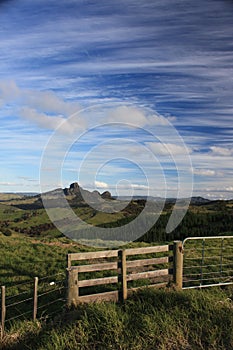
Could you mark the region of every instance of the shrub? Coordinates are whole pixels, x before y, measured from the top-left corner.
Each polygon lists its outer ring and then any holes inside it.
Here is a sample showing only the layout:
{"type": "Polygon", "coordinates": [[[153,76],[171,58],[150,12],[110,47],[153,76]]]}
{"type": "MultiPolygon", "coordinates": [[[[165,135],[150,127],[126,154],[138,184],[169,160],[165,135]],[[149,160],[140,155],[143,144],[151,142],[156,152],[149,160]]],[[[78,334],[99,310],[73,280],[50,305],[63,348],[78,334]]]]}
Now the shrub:
{"type": "Polygon", "coordinates": [[[2,229],[1,231],[3,235],[7,236],[11,236],[12,235],[12,231],[9,229],[2,229]]]}

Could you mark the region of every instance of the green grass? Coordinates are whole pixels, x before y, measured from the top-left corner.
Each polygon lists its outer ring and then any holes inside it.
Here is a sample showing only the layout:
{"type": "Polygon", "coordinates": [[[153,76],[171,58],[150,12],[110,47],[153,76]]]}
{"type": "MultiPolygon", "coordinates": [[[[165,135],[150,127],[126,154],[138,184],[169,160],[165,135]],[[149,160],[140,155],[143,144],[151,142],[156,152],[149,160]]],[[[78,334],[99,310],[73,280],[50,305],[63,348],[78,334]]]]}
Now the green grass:
{"type": "MultiPolygon", "coordinates": [[[[0,285],[5,285],[6,289],[6,305],[7,309],[6,326],[7,331],[11,326],[11,319],[17,317],[19,321],[25,319],[29,320],[32,318],[33,290],[34,277],[39,277],[38,294],[38,307],[39,305],[38,317],[42,316],[47,318],[59,313],[65,304],[66,294],[66,275],[67,261],[66,257],[68,253],[77,252],[92,251],[96,249],[78,244],[66,238],[42,237],[30,237],[22,234],[14,233],[10,238],[0,234],[0,250],[5,253],[1,255],[0,270],[0,285]],[[55,303],[57,299],[62,299],[59,303],[55,303]],[[52,305],[45,306],[51,301],[52,305]],[[50,286],[52,280],[54,284],[50,286]]],[[[105,291],[116,290],[117,284],[112,285],[81,288],[80,293],[81,295],[101,292],[105,291]]],[[[79,274],[80,279],[104,277],[116,274],[116,271],[101,271],[103,272],[83,273],[79,274]]],[[[147,243],[130,243],[125,247],[132,247],[147,246],[152,245],[147,243]]],[[[143,285],[140,280],[137,284],[135,280],[134,286],[143,285]]],[[[133,285],[130,281],[128,285],[133,285]]]]}
{"type": "Polygon", "coordinates": [[[191,285],[197,286],[201,284],[206,285],[220,282],[225,283],[232,281],[233,259],[233,238],[229,239],[225,238],[224,240],[220,239],[191,240],[186,241],[184,245],[184,264],[183,283],[185,287],[191,285]]]}
{"type": "Polygon", "coordinates": [[[202,349],[221,350],[229,350],[233,348],[233,292],[232,288],[221,289],[215,288],[203,291],[197,290],[193,291],[155,290],[145,289],[136,293],[123,304],[105,303],[82,305],[72,311],[64,313],[57,320],[50,324],[46,324],[42,322],[32,323],[23,323],[13,326],[3,341],[2,349],[66,350],[115,349],[150,350],[154,349],[163,350],[198,350],[202,349]]]}
{"type": "Polygon", "coordinates": [[[62,300],[56,302],[56,299],[65,299],[66,295],[65,285],[66,275],[67,261],[66,257],[68,253],[94,250],[93,248],[82,246],[66,238],[40,237],[36,238],[14,233],[11,237],[0,235],[0,249],[1,253],[0,270],[0,285],[5,285],[6,289],[6,304],[7,308],[6,327],[9,330],[11,319],[18,316],[20,320],[32,318],[33,290],[34,277],[39,277],[38,296],[38,317],[47,316],[54,312],[59,313],[64,304],[62,300]],[[54,281],[54,285],[50,286],[51,281],[54,281]]]}
{"type": "MultiPolygon", "coordinates": [[[[137,293],[123,304],[106,303],[83,305],[67,313],[63,310],[62,314],[53,321],[45,322],[46,313],[39,313],[40,321],[33,323],[28,321],[12,323],[7,323],[7,333],[0,348],[11,349],[59,349],[135,349],[186,350],[199,349],[226,350],[233,349],[233,292],[232,288],[219,289],[215,287],[214,289],[177,292],[172,290],[160,291],[147,290],[137,293]]],[[[40,281],[47,276],[60,273],[65,277],[65,270],[67,266],[66,255],[71,252],[92,251],[96,249],[84,245],[89,242],[84,240],[82,245],[62,236],[56,228],[42,231],[32,237],[28,234],[16,233],[16,228],[25,229],[42,225],[50,222],[45,209],[29,210],[23,210],[0,203],[0,221],[3,228],[8,228],[12,231],[12,235],[7,237],[0,233],[0,249],[1,253],[0,270],[0,285],[6,285],[7,297],[15,296],[27,289],[29,285],[15,286],[19,283],[33,281],[33,277],[38,276],[40,281]]],[[[122,213],[113,214],[97,213],[91,208],[75,208],[81,218],[96,225],[110,223],[116,220],[122,220],[122,213]]],[[[129,244],[125,247],[147,246],[153,244],[140,242],[129,244]]],[[[45,283],[47,289],[50,279],[45,279],[40,288],[42,293],[45,283]]],[[[196,249],[193,253],[190,245],[190,254],[198,259],[196,249]]],[[[226,246],[232,251],[232,242],[226,246]]],[[[227,264],[232,263],[232,259],[228,257],[227,264]]],[[[25,303],[19,311],[25,311],[25,303]]],[[[113,248],[117,242],[112,242],[113,248]]],[[[99,241],[100,248],[103,242],[99,241]]],[[[199,242],[195,248],[199,247],[199,242]]]]}
{"type": "Polygon", "coordinates": [[[13,234],[11,237],[5,237],[4,235],[0,235],[0,249],[3,254],[1,255],[0,270],[0,285],[12,286],[14,284],[26,281],[36,276],[43,277],[57,273],[63,272],[64,274],[67,263],[66,258],[67,254],[73,252],[95,250],[92,248],[83,246],[68,239],[63,237],[58,239],[53,237],[47,238],[38,238],[28,237],[21,234],[13,234]]]}
{"type": "Polygon", "coordinates": [[[94,225],[98,225],[106,223],[114,222],[119,220],[123,218],[124,217],[123,213],[119,212],[120,213],[110,213],[98,212],[95,216],[87,220],[89,221],[86,221],[90,224],[94,225]]]}
{"type": "MultiPolygon", "coordinates": [[[[12,286],[14,284],[26,281],[36,276],[40,278],[57,273],[63,272],[64,273],[67,266],[67,262],[66,257],[68,253],[91,251],[95,251],[96,249],[92,247],[79,244],[65,237],[56,238],[51,236],[43,237],[29,237],[22,234],[15,233],[9,237],[0,234],[0,251],[2,252],[0,264],[0,285],[12,286]]],[[[125,246],[125,248],[151,246],[151,244],[140,242],[142,243],[131,243],[125,246]]]]}

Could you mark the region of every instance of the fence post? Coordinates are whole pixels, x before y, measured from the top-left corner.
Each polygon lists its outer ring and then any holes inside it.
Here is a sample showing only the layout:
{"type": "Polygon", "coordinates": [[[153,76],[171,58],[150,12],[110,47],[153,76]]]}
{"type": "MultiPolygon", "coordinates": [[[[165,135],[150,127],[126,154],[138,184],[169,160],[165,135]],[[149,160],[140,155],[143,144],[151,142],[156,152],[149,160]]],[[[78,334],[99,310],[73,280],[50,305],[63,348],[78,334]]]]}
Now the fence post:
{"type": "Polygon", "coordinates": [[[5,297],[6,297],[5,292],[5,286],[2,286],[1,289],[1,339],[2,339],[4,335],[5,325],[6,310],[5,297]]]}
{"type": "Polygon", "coordinates": [[[71,267],[67,269],[68,288],[67,297],[67,303],[68,307],[72,306],[72,305],[76,306],[78,302],[79,293],[78,280],[78,268],[76,267],[71,267]]]}
{"type": "Polygon", "coordinates": [[[174,241],[173,256],[173,279],[175,284],[178,289],[182,289],[183,283],[183,246],[181,241],[174,241]]]}
{"type": "Polygon", "coordinates": [[[127,275],[126,256],[126,251],[124,250],[119,250],[118,253],[119,263],[120,273],[118,276],[118,281],[121,283],[120,298],[123,301],[127,299],[127,275]]]}
{"type": "Polygon", "coordinates": [[[34,280],[34,290],[33,305],[33,321],[36,321],[37,315],[38,299],[38,277],[35,277],[34,280]]]}

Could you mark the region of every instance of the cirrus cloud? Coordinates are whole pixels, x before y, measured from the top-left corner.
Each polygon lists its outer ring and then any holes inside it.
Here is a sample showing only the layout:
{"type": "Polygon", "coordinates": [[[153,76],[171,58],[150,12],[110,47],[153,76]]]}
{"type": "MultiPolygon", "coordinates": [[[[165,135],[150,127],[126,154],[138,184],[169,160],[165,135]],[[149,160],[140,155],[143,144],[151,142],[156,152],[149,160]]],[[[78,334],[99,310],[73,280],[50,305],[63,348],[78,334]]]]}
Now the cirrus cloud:
{"type": "Polygon", "coordinates": [[[146,142],[146,146],[156,155],[164,156],[171,155],[183,155],[187,154],[187,151],[191,152],[191,149],[186,149],[185,146],[171,143],[162,143],[150,142],[146,142]]]}
{"type": "Polygon", "coordinates": [[[216,175],[216,171],[215,170],[205,169],[197,169],[193,168],[193,174],[203,176],[214,176],[216,175]]]}
{"type": "Polygon", "coordinates": [[[226,148],[218,146],[211,146],[210,149],[211,149],[211,153],[214,155],[219,156],[224,156],[229,157],[233,156],[233,148],[226,148]]]}

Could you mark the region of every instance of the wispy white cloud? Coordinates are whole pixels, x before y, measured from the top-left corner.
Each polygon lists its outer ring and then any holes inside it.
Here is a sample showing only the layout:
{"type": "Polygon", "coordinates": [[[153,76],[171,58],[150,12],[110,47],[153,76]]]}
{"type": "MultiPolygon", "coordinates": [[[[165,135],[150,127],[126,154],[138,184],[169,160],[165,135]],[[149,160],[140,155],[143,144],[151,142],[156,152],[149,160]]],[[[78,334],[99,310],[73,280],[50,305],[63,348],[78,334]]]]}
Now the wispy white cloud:
{"type": "Polygon", "coordinates": [[[41,128],[52,130],[59,128],[60,132],[65,133],[71,133],[78,126],[83,130],[85,123],[80,117],[77,124],[75,119],[68,118],[80,111],[80,105],[76,103],[64,101],[51,91],[40,91],[21,89],[17,86],[15,82],[11,80],[12,81],[0,81],[0,97],[3,105],[6,104],[10,105],[12,109],[12,114],[15,113],[19,116],[33,123],[41,128]]]}
{"type": "Polygon", "coordinates": [[[205,176],[214,176],[216,175],[216,171],[215,170],[205,169],[193,169],[193,173],[196,175],[205,176]]]}
{"type": "Polygon", "coordinates": [[[11,80],[5,81],[0,81],[0,97],[2,101],[2,103],[6,103],[11,102],[20,97],[20,90],[16,84],[15,81],[11,80]]]}
{"type": "Polygon", "coordinates": [[[232,157],[233,155],[233,148],[228,148],[217,146],[211,146],[210,149],[211,150],[211,154],[215,155],[220,156],[232,157]]]}
{"type": "Polygon", "coordinates": [[[45,111],[48,113],[61,114],[67,117],[68,117],[73,114],[78,112],[80,109],[80,105],[77,103],[71,102],[67,102],[58,97],[53,91],[35,91],[27,90],[22,92],[22,98],[25,104],[25,105],[33,107],[37,109],[38,110],[45,111]]]}
{"type": "Polygon", "coordinates": [[[121,123],[130,124],[142,127],[146,125],[148,121],[146,117],[141,111],[134,107],[120,106],[122,107],[118,107],[110,112],[107,118],[106,122],[121,123]]]}
{"type": "Polygon", "coordinates": [[[95,185],[96,187],[101,189],[105,189],[109,188],[109,185],[106,183],[102,181],[95,181],[95,185]]]}
{"type": "Polygon", "coordinates": [[[150,149],[152,150],[152,151],[155,155],[166,156],[171,155],[169,156],[180,155],[186,156],[187,154],[188,149],[185,148],[185,146],[171,143],[146,142],[146,146],[150,149]]]}
{"type": "Polygon", "coordinates": [[[8,186],[6,187],[10,186],[11,187],[20,186],[23,184],[21,183],[7,182],[0,182],[0,186],[8,186]]]}
{"type": "Polygon", "coordinates": [[[69,102],[65,101],[57,95],[52,91],[41,91],[29,89],[21,88],[18,86],[14,80],[0,80],[0,97],[3,102],[11,104],[18,103],[16,104],[26,105],[39,110],[45,110],[49,113],[50,112],[55,114],[60,113],[66,116],[68,116],[79,111],[81,106],[76,102],[69,102]]]}
{"type": "MultiPolygon", "coordinates": [[[[38,126],[42,128],[55,130],[57,128],[61,125],[61,123],[65,122],[65,120],[63,117],[59,116],[53,117],[55,116],[50,116],[46,114],[37,112],[36,110],[28,107],[22,107],[20,111],[20,116],[34,123],[38,126]]],[[[65,128],[65,130],[70,131],[70,129],[65,128]]]]}
{"type": "MultiPolygon", "coordinates": [[[[81,11],[78,3],[72,0],[64,2],[36,0],[30,6],[28,1],[21,0],[13,6],[9,3],[5,5],[0,14],[1,29],[0,33],[1,47],[0,67],[4,81],[0,81],[1,159],[6,166],[26,168],[25,173],[29,170],[30,158],[33,165],[40,162],[41,151],[52,131],[58,127],[63,136],[89,126],[84,118],[69,123],[68,117],[79,110],[79,101],[86,106],[105,102],[122,101],[132,102],[133,108],[123,107],[114,110],[108,119],[104,117],[105,121],[134,124],[139,127],[154,126],[155,132],[160,127],[166,126],[166,120],[163,115],[177,128],[186,143],[194,165],[194,172],[197,189],[208,188],[207,183],[211,182],[213,191],[221,183],[224,188],[230,188],[232,176],[232,143],[233,131],[232,124],[233,102],[232,66],[233,58],[232,43],[233,31],[231,15],[232,4],[228,2],[206,0],[205,6],[201,0],[189,4],[185,2],[165,0],[157,2],[147,0],[137,3],[133,0],[103,1],[97,5],[92,2],[83,2],[81,11]],[[150,107],[154,112],[150,116],[136,106],[150,107]]],[[[153,174],[154,164],[152,160],[154,152],[165,172],[171,172],[171,182],[174,168],[169,154],[174,155],[180,166],[185,168],[184,151],[183,146],[167,133],[160,142],[154,142],[151,137],[145,140],[135,128],[134,135],[137,145],[121,142],[118,148],[112,144],[105,147],[106,155],[114,153],[136,160],[153,174]]],[[[91,134],[73,154],[77,153],[77,163],[84,157],[88,147],[101,139],[113,138],[113,130],[106,135],[91,134]]],[[[131,174],[132,168],[125,168],[115,164],[112,168],[112,174],[131,174]]],[[[105,159],[100,150],[90,164],[89,169],[105,159]]],[[[61,142],[55,155],[57,157],[66,143],[61,142]]],[[[119,128],[117,138],[127,135],[119,128]]],[[[69,168],[75,168],[71,156],[69,168]]],[[[100,116],[94,116],[93,120],[98,123],[100,116]]],[[[139,178],[133,182],[140,184],[139,178]]]]}

